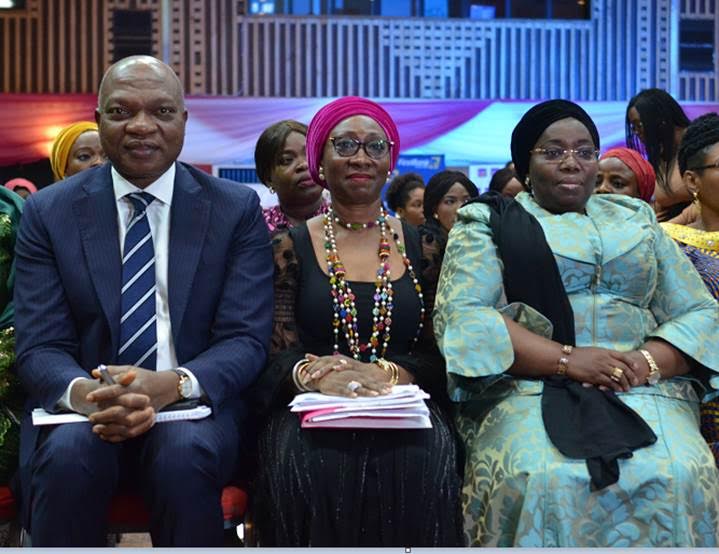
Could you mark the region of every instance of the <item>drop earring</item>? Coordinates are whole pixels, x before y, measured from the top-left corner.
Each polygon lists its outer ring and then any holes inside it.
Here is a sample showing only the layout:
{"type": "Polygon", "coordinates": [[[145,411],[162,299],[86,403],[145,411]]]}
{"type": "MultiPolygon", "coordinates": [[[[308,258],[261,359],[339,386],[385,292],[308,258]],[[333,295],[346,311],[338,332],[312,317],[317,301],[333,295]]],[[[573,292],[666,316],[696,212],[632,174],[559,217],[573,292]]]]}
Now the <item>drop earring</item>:
{"type": "Polygon", "coordinates": [[[271,184],[267,186],[268,189],[271,194],[276,194],[276,192],[273,186],[271,184]]]}
{"type": "Polygon", "coordinates": [[[697,191],[692,191],[693,200],[693,204],[698,215],[701,214],[701,203],[697,191]]]}
{"type": "Polygon", "coordinates": [[[318,176],[321,181],[325,181],[325,176],[322,167],[319,167],[318,176]]]}
{"type": "Polygon", "coordinates": [[[533,192],[531,184],[529,175],[528,174],[525,178],[524,183],[525,188],[529,193],[529,194],[533,196],[533,192]]]}

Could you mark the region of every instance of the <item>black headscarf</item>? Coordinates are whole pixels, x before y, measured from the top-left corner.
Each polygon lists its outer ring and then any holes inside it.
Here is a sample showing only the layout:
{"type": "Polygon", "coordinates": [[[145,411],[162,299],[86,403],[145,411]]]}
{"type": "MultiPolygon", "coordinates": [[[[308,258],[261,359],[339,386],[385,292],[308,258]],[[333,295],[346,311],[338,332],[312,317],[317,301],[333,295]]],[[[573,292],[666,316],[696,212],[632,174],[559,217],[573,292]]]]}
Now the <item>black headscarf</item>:
{"type": "Polygon", "coordinates": [[[528,110],[520,120],[512,133],[511,146],[512,159],[515,165],[515,169],[520,182],[524,183],[529,170],[530,152],[534,147],[538,139],[551,124],[562,119],[573,118],[581,122],[589,132],[596,148],[599,149],[600,145],[599,135],[596,126],[590,116],[579,105],[566,100],[556,99],[540,103],[528,110]]]}

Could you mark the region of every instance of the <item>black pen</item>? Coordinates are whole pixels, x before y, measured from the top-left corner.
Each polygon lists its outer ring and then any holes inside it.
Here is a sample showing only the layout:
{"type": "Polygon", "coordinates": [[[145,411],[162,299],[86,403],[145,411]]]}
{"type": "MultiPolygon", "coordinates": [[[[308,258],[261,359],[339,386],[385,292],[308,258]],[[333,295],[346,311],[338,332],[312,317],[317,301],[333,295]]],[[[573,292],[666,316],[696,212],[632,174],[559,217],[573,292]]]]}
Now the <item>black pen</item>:
{"type": "Polygon", "coordinates": [[[112,385],[116,384],[113,378],[110,374],[108,370],[106,365],[100,364],[97,368],[100,374],[100,378],[103,383],[107,385],[112,385]]]}

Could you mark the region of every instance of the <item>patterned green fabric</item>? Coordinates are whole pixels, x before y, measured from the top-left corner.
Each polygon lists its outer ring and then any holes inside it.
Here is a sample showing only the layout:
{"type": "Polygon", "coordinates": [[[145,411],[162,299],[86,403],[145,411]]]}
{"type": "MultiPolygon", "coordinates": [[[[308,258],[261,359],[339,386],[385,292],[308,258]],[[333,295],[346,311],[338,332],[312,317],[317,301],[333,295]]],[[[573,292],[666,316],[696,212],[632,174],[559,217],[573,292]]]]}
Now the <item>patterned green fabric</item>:
{"type": "Polygon", "coordinates": [[[14,252],[16,233],[22,212],[23,198],[4,187],[0,187],[0,484],[6,483],[14,472],[18,462],[19,430],[18,420],[22,409],[23,397],[17,380],[10,370],[14,362],[14,330],[12,326],[14,317],[12,294],[15,276],[14,252]]]}
{"type": "MultiPolygon", "coordinates": [[[[540,313],[520,305],[506,306],[502,284],[502,267],[491,239],[488,207],[474,203],[459,211],[459,221],[451,232],[439,282],[434,323],[440,349],[446,358],[450,393],[459,404],[458,427],[467,445],[467,462],[463,495],[466,537],[471,544],[490,546],[717,546],[719,539],[719,477],[711,454],[698,429],[699,400],[689,376],[662,381],[657,387],[637,387],[619,397],[643,417],[659,438],[656,444],[636,451],[633,458],[619,461],[621,473],[619,483],[592,493],[585,461],[564,458],[548,440],[541,416],[542,381],[515,378],[504,373],[514,360],[511,342],[500,312],[508,313],[523,326],[543,336],[551,335],[551,324],[540,313]]],[[[713,348],[718,338],[719,310],[686,257],[657,224],[647,203],[614,195],[592,196],[584,214],[553,215],[539,207],[530,195],[522,192],[516,199],[540,221],[557,263],[574,312],[577,345],[605,347],[623,351],[635,349],[651,336],[661,337],[713,371],[709,389],[719,389],[719,349],[713,348]]]]}

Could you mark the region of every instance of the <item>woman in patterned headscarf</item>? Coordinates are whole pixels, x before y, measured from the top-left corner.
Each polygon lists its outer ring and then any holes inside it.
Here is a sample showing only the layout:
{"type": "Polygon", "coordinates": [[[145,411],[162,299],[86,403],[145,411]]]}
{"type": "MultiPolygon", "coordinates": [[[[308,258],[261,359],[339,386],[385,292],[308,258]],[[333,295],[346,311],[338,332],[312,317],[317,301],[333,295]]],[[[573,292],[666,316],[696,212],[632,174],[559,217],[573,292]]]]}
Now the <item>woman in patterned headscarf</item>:
{"type": "Polygon", "coordinates": [[[522,118],[512,134],[511,149],[516,171],[526,190],[511,201],[492,193],[462,207],[448,243],[436,296],[435,333],[447,366],[450,395],[458,404],[458,428],[466,443],[467,457],[463,495],[466,539],[475,546],[590,547],[629,546],[718,546],[719,537],[719,472],[698,427],[699,399],[690,380],[705,377],[708,388],[719,389],[719,309],[684,255],[660,227],[648,203],[621,195],[595,195],[599,138],[595,125],[581,106],[560,99],[533,106],[522,118]]]}
{"type": "Polygon", "coordinates": [[[100,142],[97,123],[88,121],[80,121],[66,127],[60,131],[53,142],[50,159],[51,167],[55,181],[59,181],[88,168],[103,164],[106,159],[100,142]]]}
{"type": "Polygon", "coordinates": [[[414,227],[385,213],[380,192],[397,160],[400,144],[398,130],[388,113],[378,104],[362,98],[345,97],[325,105],[315,116],[307,129],[307,154],[310,177],[328,188],[332,198],[330,211],[275,236],[275,321],[270,360],[257,388],[269,397],[272,410],[259,442],[260,471],[254,513],[261,546],[461,546],[459,491],[461,485],[453,427],[440,405],[446,397],[443,363],[430,334],[426,332],[423,293],[428,286],[414,270],[421,256],[419,237],[414,227]],[[286,407],[293,394],[310,391],[351,398],[374,397],[391,393],[393,385],[416,383],[431,394],[429,406],[432,429],[304,429],[298,416],[286,407]]]}

